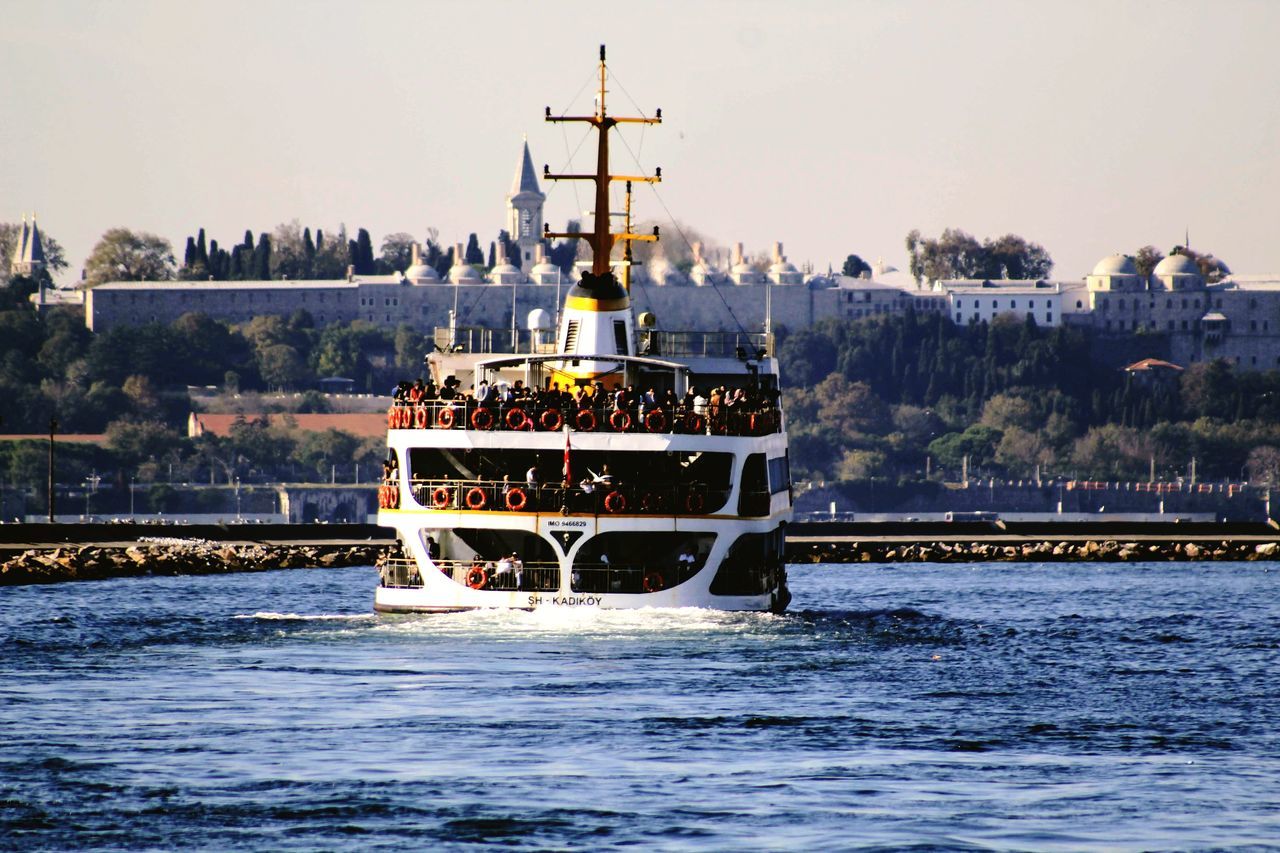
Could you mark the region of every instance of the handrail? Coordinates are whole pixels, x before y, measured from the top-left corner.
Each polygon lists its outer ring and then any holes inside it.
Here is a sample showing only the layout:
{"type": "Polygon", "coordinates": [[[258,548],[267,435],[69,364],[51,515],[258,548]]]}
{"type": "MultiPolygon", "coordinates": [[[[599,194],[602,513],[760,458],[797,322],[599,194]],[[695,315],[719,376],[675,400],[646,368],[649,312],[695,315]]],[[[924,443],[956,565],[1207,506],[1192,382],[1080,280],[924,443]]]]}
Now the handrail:
{"type": "MultiPolygon", "coordinates": [[[[693,516],[713,514],[724,508],[730,494],[728,488],[714,489],[700,483],[655,486],[635,483],[595,483],[589,493],[581,485],[541,484],[532,487],[523,481],[436,479],[419,478],[410,480],[413,500],[421,507],[441,511],[463,510],[532,513],[560,512],[565,514],[610,515],[644,515],[693,516]]],[[[768,514],[766,500],[763,514],[768,514]]]]}
{"type": "Polygon", "coordinates": [[[686,434],[729,436],[760,436],[781,431],[781,412],[768,402],[750,407],[744,404],[691,406],[683,405],[617,409],[611,402],[599,405],[564,407],[532,401],[480,404],[468,396],[449,401],[435,400],[413,403],[395,403],[387,410],[388,429],[443,429],[556,432],[567,426],[575,432],[686,434]]]}
{"type": "MultiPolygon", "coordinates": [[[[570,572],[570,587],[575,592],[653,593],[676,586],[690,579],[702,569],[702,563],[680,563],[669,566],[661,566],[654,563],[610,563],[593,560],[575,563],[570,572]]],[[[435,566],[457,584],[480,590],[515,591],[553,591],[559,589],[560,567],[556,561],[526,562],[518,577],[514,571],[498,574],[496,560],[436,560],[435,566]]],[[[391,558],[382,566],[379,585],[390,588],[422,588],[424,584],[417,562],[407,558],[391,558]]]]}

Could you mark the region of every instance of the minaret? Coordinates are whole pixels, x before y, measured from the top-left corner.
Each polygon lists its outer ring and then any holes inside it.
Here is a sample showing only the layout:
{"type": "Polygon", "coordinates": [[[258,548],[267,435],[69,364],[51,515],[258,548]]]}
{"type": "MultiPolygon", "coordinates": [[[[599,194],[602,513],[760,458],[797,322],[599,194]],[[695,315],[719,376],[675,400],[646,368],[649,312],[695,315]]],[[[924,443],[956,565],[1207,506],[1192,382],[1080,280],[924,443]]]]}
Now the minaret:
{"type": "Polygon", "coordinates": [[[527,271],[533,265],[535,248],[542,240],[544,195],[540,190],[526,138],[523,144],[522,155],[518,164],[510,193],[507,198],[508,210],[507,230],[520,248],[520,268],[527,271]]]}

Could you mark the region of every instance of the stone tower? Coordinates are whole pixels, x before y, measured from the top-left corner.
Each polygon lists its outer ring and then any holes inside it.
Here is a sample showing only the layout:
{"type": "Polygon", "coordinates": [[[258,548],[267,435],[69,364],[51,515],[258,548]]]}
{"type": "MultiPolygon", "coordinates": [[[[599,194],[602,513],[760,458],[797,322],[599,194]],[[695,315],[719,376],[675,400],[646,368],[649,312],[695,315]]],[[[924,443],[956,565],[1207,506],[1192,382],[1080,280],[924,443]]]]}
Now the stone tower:
{"type": "Polygon", "coordinates": [[[511,193],[507,196],[508,212],[507,230],[519,246],[521,254],[519,266],[524,270],[530,269],[534,262],[536,246],[542,241],[544,195],[540,190],[528,146],[525,140],[520,161],[517,166],[511,193]]]}

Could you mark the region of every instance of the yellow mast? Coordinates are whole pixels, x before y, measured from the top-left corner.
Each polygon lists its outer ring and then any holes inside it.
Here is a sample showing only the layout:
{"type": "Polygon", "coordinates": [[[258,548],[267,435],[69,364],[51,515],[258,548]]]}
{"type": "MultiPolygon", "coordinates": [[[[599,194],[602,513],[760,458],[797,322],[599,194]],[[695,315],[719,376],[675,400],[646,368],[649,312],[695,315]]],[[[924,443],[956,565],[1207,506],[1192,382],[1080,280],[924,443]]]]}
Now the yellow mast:
{"type": "MultiPolygon", "coordinates": [[[[544,223],[544,238],[586,239],[593,250],[592,271],[593,278],[610,273],[610,256],[615,242],[626,242],[626,259],[630,261],[630,242],[636,240],[655,242],[659,237],[659,229],[655,227],[652,234],[643,235],[631,233],[630,212],[631,181],[657,183],[661,181],[661,168],[656,168],[654,176],[614,175],[609,174],[608,147],[608,131],[623,123],[658,124],[662,121],[660,109],[656,110],[654,118],[636,117],[617,117],[606,114],[607,69],[605,59],[605,45],[600,45],[599,84],[596,113],[591,116],[552,116],[550,106],[546,107],[545,119],[550,122],[587,122],[598,130],[597,166],[595,174],[551,174],[548,166],[544,165],[544,178],[548,180],[590,180],[595,182],[595,205],[592,231],[585,233],[553,233],[544,223]],[[610,231],[609,188],[611,181],[627,181],[627,214],[625,230],[616,235],[610,231]]],[[[629,267],[624,267],[624,284],[629,289],[629,267]]]]}

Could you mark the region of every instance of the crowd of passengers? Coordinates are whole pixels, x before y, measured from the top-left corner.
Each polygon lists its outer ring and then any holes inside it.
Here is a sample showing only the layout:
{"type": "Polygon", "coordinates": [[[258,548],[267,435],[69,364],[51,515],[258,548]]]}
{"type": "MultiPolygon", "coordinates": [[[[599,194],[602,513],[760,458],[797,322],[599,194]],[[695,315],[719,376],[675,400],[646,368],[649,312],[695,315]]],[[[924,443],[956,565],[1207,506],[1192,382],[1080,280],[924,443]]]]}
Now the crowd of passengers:
{"type": "MultiPolygon", "coordinates": [[[[735,413],[754,414],[778,408],[778,391],[772,388],[715,386],[707,390],[691,386],[681,398],[671,389],[659,391],[652,387],[640,393],[633,384],[624,387],[618,381],[608,390],[601,381],[579,386],[549,381],[544,389],[531,388],[518,379],[512,384],[483,382],[463,392],[459,380],[450,376],[441,386],[420,377],[414,382],[401,381],[393,393],[395,405],[445,404],[465,411],[469,406],[492,409],[499,417],[514,408],[534,413],[556,410],[567,416],[586,410],[608,416],[615,412],[625,412],[632,424],[641,425],[650,413],[658,410],[672,416],[665,426],[673,430],[677,424],[676,415],[689,414],[702,418],[711,426],[730,422],[735,413]]],[[[523,428],[532,429],[532,419],[526,419],[523,428]]]]}

